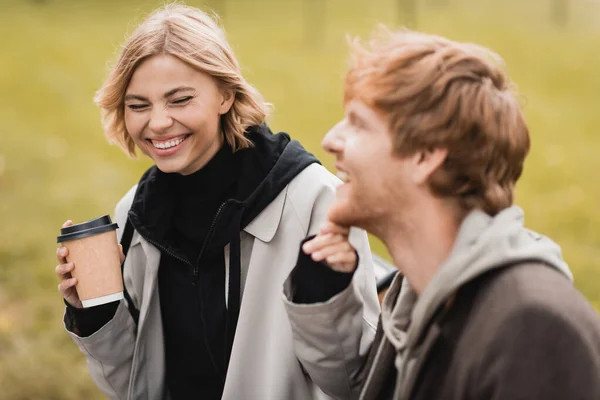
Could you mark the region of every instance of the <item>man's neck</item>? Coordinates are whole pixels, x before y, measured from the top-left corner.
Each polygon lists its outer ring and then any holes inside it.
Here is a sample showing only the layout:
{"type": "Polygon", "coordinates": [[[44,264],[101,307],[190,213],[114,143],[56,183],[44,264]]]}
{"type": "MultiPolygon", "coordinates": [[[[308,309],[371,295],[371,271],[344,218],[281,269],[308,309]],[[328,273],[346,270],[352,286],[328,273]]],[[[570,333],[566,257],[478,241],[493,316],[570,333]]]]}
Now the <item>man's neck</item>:
{"type": "Polygon", "coordinates": [[[442,264],[449,256],[457,236],[462,216],[457,216],[456,210],[441,202],[436,200],[411,213],[409,222],[404,214],[401,221],[400,216],[390,218],[380,237],[386,245],[393,259],[394,263],[400,270],[416,292],[420,294],[433,278],[442,264]]]}

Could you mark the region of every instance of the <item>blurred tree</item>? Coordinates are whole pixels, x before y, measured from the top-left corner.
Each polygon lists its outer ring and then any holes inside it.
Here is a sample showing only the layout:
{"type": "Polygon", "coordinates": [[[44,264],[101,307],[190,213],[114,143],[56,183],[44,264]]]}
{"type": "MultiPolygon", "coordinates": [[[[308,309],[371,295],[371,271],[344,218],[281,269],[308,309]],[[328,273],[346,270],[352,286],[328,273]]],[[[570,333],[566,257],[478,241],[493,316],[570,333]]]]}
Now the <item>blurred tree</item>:
{"type": "Polygon", "coordinates": [[[557,25],[562,27],[566,25],[568,21],[568,0],[552,0],[552,8],[551,13],[553,22],[557,25]]]}

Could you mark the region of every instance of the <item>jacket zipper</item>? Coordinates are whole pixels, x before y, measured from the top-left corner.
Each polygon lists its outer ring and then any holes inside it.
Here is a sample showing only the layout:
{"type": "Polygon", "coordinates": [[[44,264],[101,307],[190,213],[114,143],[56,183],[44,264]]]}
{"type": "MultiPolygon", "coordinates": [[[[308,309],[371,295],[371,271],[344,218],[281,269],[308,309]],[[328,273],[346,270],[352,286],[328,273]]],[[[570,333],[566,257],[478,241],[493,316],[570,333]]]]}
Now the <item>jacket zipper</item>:
{"type": "MultiPolygon", "coordinates": [[[[221,204],[214,217],[200,252],[200,254],[195,265],[183,258],[178,256],[163,246],[156,242],[149,239],[140,233],[140,231],[132,224],[141,237],[168,255],[182,262],[192,268],[194,277],[192,282],[193,286],[197,286],[199,279],[199,270],[198,265],[204,250],[216,224],[218,217],[227,203],[227,201],[221,204]]],[[[206,340],[206,336],[204,335],[205,344],[208,351],[211,362],[216,372],[220,372],[214,359],[214,357],[210,349],[206,340]]],[[[224,378],[221,379],[225,382],[224,378]]],[[[202,319],[204,324],[205,324],[204,320],[202,319]]],[[[202,314],[201,309],[200,312],[202,314]]]]}
{"type": "MultiPolygon", "coordinates": [[[[199,282],[199,268],[198,266],[208,243],[211,237],[217,221],[219,216],[226,205],[228,201],[222,203],[214,216],[208,231],[195,264],[192,266],[193,278],[192,285],[197,286],[199,282]]],[[[192,265],[189,262],[188,265],[192,265]]]]}
{"type": "Polygon", "coordinates": [[[193,286],[197,286],[199,279],[199,269],[198,265],[214,229],[219,216],[222,211],[226,205],[230,201],[226,201],[222,203],[214,216],[200,251],[198,258],[194,266],[189,260],[180,257],[155,241],[148,238],[141,233],[139,229],[134,226],[134,227],[140,236],[160,250],[168,255],[181,262],[187,265],[192,269],[193,275],[193,280],[192,282],[193,286]]]}

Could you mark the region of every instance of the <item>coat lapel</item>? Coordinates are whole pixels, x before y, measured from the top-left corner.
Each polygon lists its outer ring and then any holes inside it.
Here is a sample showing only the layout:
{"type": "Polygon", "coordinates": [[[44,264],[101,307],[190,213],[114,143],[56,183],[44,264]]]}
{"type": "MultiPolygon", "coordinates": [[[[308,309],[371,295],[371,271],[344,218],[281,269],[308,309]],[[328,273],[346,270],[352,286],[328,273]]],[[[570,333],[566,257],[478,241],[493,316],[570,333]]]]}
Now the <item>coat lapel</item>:
{"type": "Polygon", "coordinates": [[[286,186],[271,203],[256,216],[243,230],[263,242],[267,243],[271,241],[275,234],[281,220],[287,194],[288,186],[286,186]]]}
{"type": "Polygon", "coordinates": [[[140,312],[140,317],[138,327],[138,332],[140,332],[143,327],[147,317],[150,304],[157,297],[157,286],[158,272],[160,261],[160,251],[152,245],[144,240],[143,239],[140,243],[146,258],[146,263],[145,265],[142,301],[140,312]]]}

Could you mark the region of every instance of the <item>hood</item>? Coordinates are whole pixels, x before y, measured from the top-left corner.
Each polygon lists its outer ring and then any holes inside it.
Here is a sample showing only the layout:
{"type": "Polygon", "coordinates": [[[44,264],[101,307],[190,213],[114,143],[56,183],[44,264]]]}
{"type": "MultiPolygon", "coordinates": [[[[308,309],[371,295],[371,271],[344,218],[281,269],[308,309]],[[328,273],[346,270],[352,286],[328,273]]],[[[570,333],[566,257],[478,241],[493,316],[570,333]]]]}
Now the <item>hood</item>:
{"type": "Polygon", "coordinates": [[[243,229],[259,215],[300,172],[313,163],[320,163],[311,153],[307,152],[299,142],[291,139],[287,133],[273,134],[266,125],[262,125],[250,128],[246,135],[253,142],[253,147],[241,150],[235,153],[235,163],[239,173],[238,184],[235,196],[225,202],[216,219],[209,246],[223,247],[243,229]]]}
{"type": "Polygon", "coordinates": [[[391,292],[400,292],[396,299],[393,293],[383,306],[382,313],[388,314],[384,328],[387,337],[397,349],[414,346],[427,329],[435,313],[460,287],[487,272],[523,262],[540,262],[561,272],[569,279],[574,279],[568,266],[562,258],[560,247],[548,238],[525,228],[523,211],[515,205],[502,211],[493,217],[479,210],[472,211],[464,220],[459,229],[457,238],[449,256],[421,294],[417,296],[408,283],[399,276],[390,288],[391,292]]]}
{"type": "Polygon", "coordinates": [[[296,140],[291,140],[288,134],[283,132],[274,135],[266,124],[252,128],[248,131],[247,136],[255,146],[248,149],[240,150],[237,155],[239,159],[240,171],[236,201],[245,210],[242,222],[242,228],[254,219],[266,206],[270,204],[287,185],[301,172],[310,165],[319,162],[315,156],[305,150],[303,146],[296,140]]]}

